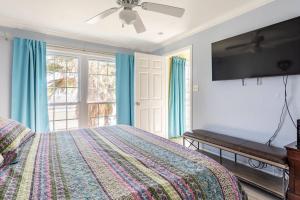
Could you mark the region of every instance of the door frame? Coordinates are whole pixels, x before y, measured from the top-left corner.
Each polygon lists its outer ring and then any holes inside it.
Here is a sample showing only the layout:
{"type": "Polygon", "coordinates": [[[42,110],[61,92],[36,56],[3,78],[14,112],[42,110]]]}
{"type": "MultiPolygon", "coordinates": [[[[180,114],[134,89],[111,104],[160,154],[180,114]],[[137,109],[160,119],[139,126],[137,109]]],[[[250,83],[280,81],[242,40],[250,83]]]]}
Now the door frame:
{"type": "MultiPolygon", "coordinates": [[[[169,90],[169,83],[170,73],[170,69],[168,65],[170,64],[168,60],[169,58],[170,57],[180,53],[188,50],[190,53],[190,59],[189,57],[190,65],[190,80],[191,96],[191,102],[190,102],[193,109],[193,46],[194,45],[191,45],[175,50],[169,52],[162,55],[165,57],[166,63],[166,68],[167,66],[166,73],[166,79],[165,77],[166,83],[166,100],[167,104],[166,109],[166,125],[167,139],[169,134],[168,125],[169,119],[168,112],[169,114],[168,110],[169,94],[168,96],[169,90]]],[[[193,128],[193,110],[192,108],[191,111],[190,115],[191,123],[190,121],[192,130],[193,128]]]]}

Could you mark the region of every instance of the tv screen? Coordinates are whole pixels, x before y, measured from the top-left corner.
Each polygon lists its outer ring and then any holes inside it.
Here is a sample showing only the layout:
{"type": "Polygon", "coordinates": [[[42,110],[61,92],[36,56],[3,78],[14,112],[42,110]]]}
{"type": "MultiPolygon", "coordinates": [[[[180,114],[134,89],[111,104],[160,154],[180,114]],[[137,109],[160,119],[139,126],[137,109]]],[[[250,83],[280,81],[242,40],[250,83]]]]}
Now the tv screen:
{"type": "Polygon", "coordinates": [[[214,43],[212,45],[212,81],[220,80],[241,79],[258,77],[275,76],[300,74],[300,17],[299,17],[283,22],[279,23],[263,28],[240,35],[214,43]]]}

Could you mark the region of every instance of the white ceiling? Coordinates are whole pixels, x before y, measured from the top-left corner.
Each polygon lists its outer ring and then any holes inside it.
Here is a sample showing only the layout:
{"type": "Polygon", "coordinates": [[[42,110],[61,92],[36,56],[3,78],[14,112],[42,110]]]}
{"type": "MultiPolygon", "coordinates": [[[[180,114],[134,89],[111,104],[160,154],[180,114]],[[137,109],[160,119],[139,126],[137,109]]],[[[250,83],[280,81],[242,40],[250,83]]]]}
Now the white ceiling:
{"type": "Polygon", "coordinates": [[[24,29],[54,35],[66,37],[115,46],[129,48],[144,51],[151,51],[182,38],[247,12],[272,1],[273,0],[144,0],[152,2],[176,6],[185,8],[186,12],[182,18],[177,18],[147,11],[136,8],[141,16],[147,29],[146,33],[138,34],[134,32],[134,27],[128,26],[123,29],[116,13],[94,25],[85,24],[85,20],[99,13],[106,9],[116,6],[115,0],[0,0],[0,25],[5,26],[24,29]],[[163,35],[158,35],[158,32],[163,32],[163,35]]]}

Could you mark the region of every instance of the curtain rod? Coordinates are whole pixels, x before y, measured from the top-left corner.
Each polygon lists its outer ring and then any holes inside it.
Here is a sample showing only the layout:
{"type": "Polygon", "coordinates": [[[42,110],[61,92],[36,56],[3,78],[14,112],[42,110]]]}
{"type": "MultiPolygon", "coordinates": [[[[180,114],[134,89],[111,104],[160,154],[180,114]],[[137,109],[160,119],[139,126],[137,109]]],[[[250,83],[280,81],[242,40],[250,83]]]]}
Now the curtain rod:
{"type": "MultiPolygon", "coordinates": [[[[115,53],[109,52],[99,51],[91,50],[80,48],[70,47],[62,45],[53,44],[49,43],[47,43],[47,47],[53,48],[55,50],[63,50],[61,51],[68,49],[66,50],[71,50],[83,53],[91,53],[101,55],[111,56],[115,56],[115,53]]],[[[6,32],[2,31],[0,31],[0,38],[2,37],[7,41],[11,39],[10,34],[6,32]]]]}
{"type": "Polygon", "coordinates": [[[65,49],[70,50],[77,51],[83,53],[90,53],[104,55],[110,56],[114,56],[116,54],[114,53],[99,51],[90,50],[79,48],[69,47],[61,45],[51,44],[47,43],[47,46],[54,49],[54,50],[58,49],[56,50],[67,50],[65,49]]]}

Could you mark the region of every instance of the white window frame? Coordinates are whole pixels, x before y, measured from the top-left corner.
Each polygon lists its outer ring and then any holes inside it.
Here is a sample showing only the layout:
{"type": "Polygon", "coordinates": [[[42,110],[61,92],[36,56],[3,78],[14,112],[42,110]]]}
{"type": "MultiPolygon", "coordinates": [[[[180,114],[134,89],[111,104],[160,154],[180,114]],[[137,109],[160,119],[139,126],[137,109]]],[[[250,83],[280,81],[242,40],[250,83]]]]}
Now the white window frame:
{"type": "MultiPolygon", "coordinates": [[[[55,106],[63,106],[65,105],[66,107],[70,105],[78,105],[80,109],[81,96],[81,60],[80,56],[77,55],[64,52],[47,51],[47,56],[57,56],[66,57],[70,57],[78,59],[78,102],[73,102],[67,103],[69,102],[63,103],[54,103],[48,104],[48,108],[49,106],[53,106],[54,107],[53,118],[54,119],[55,111],[55,106]]],[[[66,127],[68,131],[69,127],[68,129],[68,120],[74,120],[72,119],[68,119],[68,116],[66,111],[66,127]]],[[[53,127],[55,131],[55,121],[65,121],[65,120],[53,120],[53,127]]],[[[80,110],[79,111],[79,116],[77,120],[80,125],[80,110]]],[[[66,102],[67,100],[67,87],[66,89],[66,102]]]]}
{"type": "MultiPolygon", "coordinates": [[[[88,61],[92,61],[93,60],[98,62],[101,61],[99,62],[103,61],[106,62],[111,62],[115,64],[116,64],[116,61],[114,57],[102,56],[88,56],[87,59],[87,78],[86,85],[87,83],[86,87],[87,93],[85,101],[87,106],[87,128],[88,126],[89,117],[88,114],[88,106],[89,104],[93,104],[110,103],[115,103],[116,105],[116,98],[114,102],[89,102],[88,99],[88,83],[89,69],[89,65],[88,61]]],[[[116,114],[115,117],[117,117],[116,114]]],[[[113,115],[112,117],[114,117],[113,115]]]]}
{"type": "Polygon", "coordinates": [[[79,106],[79,127],[77,128],[88,128],[88,103],[87,99],[88,95],[88,71],[89,67],[88,64],[88,60],[100,60],[98,61],[104,60],[111,61],[115,63],[115,58],[113,54],[104,54],[92,52],[78,50],[74,50],[66,48],[59,48],[48,46],[47,47],[47,57],[48,55],[55,56],[59,56],[74,57],[78,58],[78,74],[79,72],[78,79],[79,83],[78,84],[78,103],[72,103],[74,104],[78,104],[79,106]]]}

